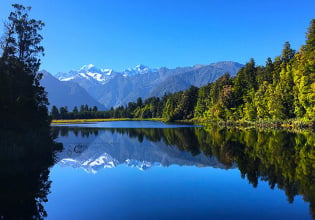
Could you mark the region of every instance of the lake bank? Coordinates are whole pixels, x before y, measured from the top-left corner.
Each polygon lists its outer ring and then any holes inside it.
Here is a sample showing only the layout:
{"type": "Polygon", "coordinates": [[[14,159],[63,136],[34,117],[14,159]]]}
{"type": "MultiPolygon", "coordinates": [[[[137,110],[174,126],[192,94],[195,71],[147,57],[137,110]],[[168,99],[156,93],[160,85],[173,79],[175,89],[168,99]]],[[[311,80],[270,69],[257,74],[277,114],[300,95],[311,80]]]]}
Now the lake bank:
{"type": "MultiPolygon", "coordinates": [[[[279,121],[281,120],[270,120],[248,121],[244,120],[230,121],[218,121],[205,119],[195,118],[188,120],[176,120],[172,122],[179,123],[184,123],[200,125],[207,126],[211,126],[216,125],[222,127],[234,127],[249,128],[251,127],[256,128],[277,129],[298,130],[315,130],[315,121],[310,121],[294,119],[279,121]]],[[[99,118],[97,119],[64,119],[52,120],[52,125],[65,124],[86,123],[101,122],[124,121],[150,121],[171,122],[164,118],[107,118],[105,119],[99,118]]]]}
{"type": "Polygon", "coordinates": [[[174,122],[181,123],[187,123],[200,124],[205,126],[214,125],[222,127],[236,127],[247,128],[251,127],[256,128],[264,128],[269,129],[267,128],[276,129],[283,129],[294,130],[298,129],[299,130],[314,130],[315,128],[315,121],[309,121],[296,119],[282,120],[262,120],[254,121],[238,120],[234,121],[230,120],[225,121],[221,120],[213,120],[197,118],[192,118],[194,119],[186,120],[177,120],[174,122]]]}
{"type": "Polygon", "coordinates": [[[55,125],[58,124],[68,124],[83,123],[100,122],[104,122],[121,121],[157,121],[166,122],[166,120],[165,119],[157,118],[144,119],[142,118],[108,118],[104,119],[101,118],[97,119],[64,119],[52,120],[51,124],[55,125]]]}

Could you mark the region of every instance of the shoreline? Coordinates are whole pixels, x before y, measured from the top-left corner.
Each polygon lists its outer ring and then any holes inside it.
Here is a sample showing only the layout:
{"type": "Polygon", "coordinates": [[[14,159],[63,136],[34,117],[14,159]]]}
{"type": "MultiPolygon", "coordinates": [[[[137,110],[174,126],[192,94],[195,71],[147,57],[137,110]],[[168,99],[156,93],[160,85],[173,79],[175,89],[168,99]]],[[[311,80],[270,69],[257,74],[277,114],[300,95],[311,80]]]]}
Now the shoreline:
{"type": "Polygon", "coordinates": [[[161,118],[152,118],[148,119],[134,118],[109,118],[103,119],[105,118],[100,118],[98,119],[56,119],[51,121],[51,124],[55,125],[58,124],[68,124],[83,123],[100,122],[120,121],[158,121],[165,122],[167,121],[161,118]]]}
{"type": "Polygon", "coordinates": [[[275,129],[298,130],[315,130],[315,121],[309,121],[294,119],[279,121],[281,120],[270,120],[248,121],[243,120],[231,121],[222,121],[212,120],[193,118],[195,119],[175,121],[181,123],[190,123],[206,125],[214,125],[222,127],[229,127],[250,128],[254,128],[275,129]]]}
{"type": "MultiPolygon", "coordinates": [[[[305,121],[294,119],[281,121],[275,120],[246,121],[245,120],[231,121],[220,121],[201,119],[195,118],[188,120],[176,120],[171,122],[176,123],[186,123],[207,126],[213,125],[223,127],[230,127],[253,128],[277,129],[295,130],[315,130],[315,121],[305,121]]],[[[96,119],[62,119],[52,120],[51,123],[53,125],[64,124],[87,123],[100,122],[123,121],[151,121],[170,122],[163,118],[105,118],[107,119],[101,118],[96,119]]]]}

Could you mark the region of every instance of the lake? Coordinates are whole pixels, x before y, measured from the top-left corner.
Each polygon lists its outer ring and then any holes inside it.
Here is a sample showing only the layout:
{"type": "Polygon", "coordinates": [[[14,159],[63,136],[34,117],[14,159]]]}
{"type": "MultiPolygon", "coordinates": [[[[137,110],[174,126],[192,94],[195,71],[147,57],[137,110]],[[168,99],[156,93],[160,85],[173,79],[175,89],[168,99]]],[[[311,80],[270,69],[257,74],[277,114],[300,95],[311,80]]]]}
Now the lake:
{"type": "MultiPolygon", "coordinates": [[[[32,195],[27,201],[35,200],[34,204],[28,211],[41,213],[37,216],[49,219],[314,219],[315,209],[315,134],[311,132],[291,132],[279,130],[265,130],[191,126],[148,121],[119,121],[53,126],[52,130],[57,142],[62,143],[63,149],[53,153],[54,163],[49,165],[49,170],[44,166],[30,186],[37,186],[32,195]]],[[[13,171],[10,170],[8,185],[1,184],[4,194],[12,185],[26,184],[22,180],[12,176],[18,166],[15,161],[13,171]]],[[[20,207],[17,202],[12,202],[8,212],[20,207]]],[[[21,200],[22,193],[13,197],[21,200]]],[[[14,193],[10,193],[6,198],[11,198],[14,193]]],[[[37,162],[44,158],[37,158],[37,162]]],[[[31,187],[24,189],[29,191],[31,187]]],[[[29,178],[24,176],[24,180],[29,178]]]]}

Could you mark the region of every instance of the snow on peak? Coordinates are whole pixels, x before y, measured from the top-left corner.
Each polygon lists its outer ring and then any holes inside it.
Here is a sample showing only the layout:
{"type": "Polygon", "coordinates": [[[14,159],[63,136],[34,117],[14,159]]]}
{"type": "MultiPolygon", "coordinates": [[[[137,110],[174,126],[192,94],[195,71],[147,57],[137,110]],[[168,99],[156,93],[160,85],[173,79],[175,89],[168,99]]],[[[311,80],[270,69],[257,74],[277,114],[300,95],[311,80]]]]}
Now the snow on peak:
{"type": "Polygon", "coordinates": [[[143,64],[139,64],[132,68],[125,69],[123,72],[115,72],[111,69],[105,68],[99,68],[97,67],[93,64],[86,64],[88,65],[83,65],[79,70],[75,71],[70,71],[66,73],[57,73],[56,76],[60,81],[67,81],[83,79],[95,81],[99,83],[104,84],[110,79],[114,77],[115,75],[119,74],[125,77],[133,76],[136,75],[141,74],[145,74],[158,71],[155,69],[151,69],[143,64]]]}
{"type": "Polygon", "coordinates": [[[129,68],[124,70],[123,72],[123,76],[128,77],[126,76],[131,76],[139,74],[144,74],[148,73],[153,72],[150,68],[144,65],[140,64],[137,65],[133,68],[129,68]]]}
{"type": "Polygon", "coordinates": [[[61,81],[68,81],[80,79],[93,80],[103,84],[109,80],[112,76],[113,70],[111,69],[101,69],[92,64],[89,64],[82,66],[79,70],[75,71],[71,71],[67,73],[59,73],[55,76],[61,81]]]}
{"type": "Polygon", "coordinates": [[[147,68],[147,67],[141,64],[139,64],[135,66],[135,69],[142,70],[146,68],[147,68]]]}
{"type": "Polygon", "coordinates": [[[79,71],[87,71],[95,67],[93,64],[89,64],[87,65],[83,65],[80,69],[79,71]]]}
{"type": "Polygon", "coordinates": [[[93,64],[90,64],[82,66],[78,72],[82,72],[86,73],[90,72],[91,73],[102,73],[102,70],[98,68],[94,65],[93,64]]]}

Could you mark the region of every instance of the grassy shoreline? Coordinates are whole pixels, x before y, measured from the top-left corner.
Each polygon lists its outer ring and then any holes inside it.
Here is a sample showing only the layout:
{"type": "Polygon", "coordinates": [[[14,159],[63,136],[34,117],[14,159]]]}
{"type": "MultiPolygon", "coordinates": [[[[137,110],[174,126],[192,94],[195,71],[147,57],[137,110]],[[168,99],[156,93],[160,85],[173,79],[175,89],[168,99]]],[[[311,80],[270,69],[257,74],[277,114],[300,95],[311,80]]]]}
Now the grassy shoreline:
{"type": "Polygon", "coordinates": [[[119,121],[159,121],[166,122],[166,120],[162,118],[152,118],[148,119],[134,118],[108,118],[104,119],[100,118],[98,119],[64,119],[52,120],[51,124],[55,124],[53,125],[60,124],[67,124],[84,123],[102,122],[119,121]]]}
{"type": "MultiPolygon", "coordinates": [[[[286,129],[290,130],[293,129],[300,129],[315,130],[315,121],[308,121],[295,119],[287,120],[279,121],[281,120],[270,120],[248,121],[243,120],[233,121],[218,121],[205,119],[195,118],[188,120],[177,120],[173,122],[180,123],[185,123],[201,125],[207,126],[212,125],[217,125],[223,127],[240,127],[247,128],[251,127],[260,128],[286,129]]],[[[97,119],[66,119],[52,120],[51,124],[55,125],[62,124],[88,123],[99,122],[122,121],[152,121],[169,122],[164,118],[144,118],[146,119],[140,118],[109,118],[105,119],[99,118],[97,119]]]]}

